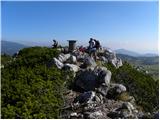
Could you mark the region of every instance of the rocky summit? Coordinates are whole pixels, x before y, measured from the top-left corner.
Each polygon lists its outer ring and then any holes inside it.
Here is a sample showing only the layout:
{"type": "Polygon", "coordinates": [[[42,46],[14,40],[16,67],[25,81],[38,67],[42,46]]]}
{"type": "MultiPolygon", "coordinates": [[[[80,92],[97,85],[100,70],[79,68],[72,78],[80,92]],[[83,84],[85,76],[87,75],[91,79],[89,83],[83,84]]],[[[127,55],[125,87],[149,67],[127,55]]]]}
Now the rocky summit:
{"type": "Polygon", "coordinates": [[[91,57],[90,57],[88,53],[81,53],[80,51],[76,50],[71,53],[63,54],[61,52],[57,58],[53,58],[53,59],[52,63],[56,65],[58,69],[61,69],[70,71],[74,73],[73,83],[72,83],[74,87],[67,91],[64,97],[65,99],[65,103],[62,109],[61,118],[66,118],[94,119],[130,119],[145,118],[145,116],[149,116],[151,114],[145,112],[138,108],[136,104],[135,99],[134,97],[127,94],[128,91],[127,90],[126,86],[120,83],[116,83],[113,81],[111,81],[112,73],[111,71],[106,68],[108,67],[104,67],[103,64],[108,63],[113,64],[111,65],[117,69],[122,66],[123,66],[122,61],[121,59],[116,57],[116,53],[109,49],[104,49],[100,51],[99,52],[97,56],[97,61],[96,61],[91,57]],[[120,99],[116,99],[120,96],[123,96],[124,94],[128,95],[126,100],[120,99]]]}

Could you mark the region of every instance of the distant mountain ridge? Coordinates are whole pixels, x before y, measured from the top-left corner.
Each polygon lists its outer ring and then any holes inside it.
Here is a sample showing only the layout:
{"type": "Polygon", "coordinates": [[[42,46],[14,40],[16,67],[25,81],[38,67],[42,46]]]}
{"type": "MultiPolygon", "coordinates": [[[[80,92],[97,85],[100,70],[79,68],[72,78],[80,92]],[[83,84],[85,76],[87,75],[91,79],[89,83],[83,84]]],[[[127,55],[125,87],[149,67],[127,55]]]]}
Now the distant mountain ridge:
{"type": "MultiPolygon", "coordinates": [[[[1,54],[2,54],[6,53],[4,54],[12,55],[21,49],[22,49],[30,46],[24,45],[20,43],[15,42],[7,41],[2,40],[1,43],[1,54]]],[[[158,54],[149,53],[143,54],[139,54],[139,53],[124,49],[118,49],[114,51],[118,54],[120,54],[127,55],[135,57],[151,57],[158,56],[158,54]]]]}
{"type": "Polygon", "coordinates": [[[131,56],[136,57],[151,57],[158,56],[158,54],[150,53],[142,54],[128,50],[124,49],[118,49],[114,51],[118,54],[122,54],[131,56]]]}
{"type": "Polygon", "coordinates": [[[27,47],[29,46],[27,46],[19,43],[7,41],[2,40],[4,41],[1,41],[1,54],[3,54],[12,55],[17,52],[21,49],[27,47]]]}

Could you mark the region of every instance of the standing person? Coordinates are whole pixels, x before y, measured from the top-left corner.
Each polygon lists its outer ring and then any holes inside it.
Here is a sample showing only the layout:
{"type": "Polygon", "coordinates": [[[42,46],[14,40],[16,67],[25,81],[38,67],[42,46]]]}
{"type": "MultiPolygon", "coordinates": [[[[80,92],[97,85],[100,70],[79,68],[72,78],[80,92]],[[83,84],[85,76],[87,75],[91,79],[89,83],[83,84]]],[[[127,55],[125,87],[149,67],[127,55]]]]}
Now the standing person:
{"type": "Polygon", "coordinates": [[[95,45],[94,39],[92,38],[90,38],[89,45],[89,50],[93,48],[95,45]]]}
{"type": "Polygon", "coordinates": [[[99,41],[95,39],[94,38],[95,43],[95,47],[97,51],[99,50],[101,46],[99,41]]]}
{"type": "Polygon", "coordinates": [[[58,42],[55,40],[53,40],[54,44],[53,45],[52,44],[53,48],[57,48],[58,46],[58,42]]]}
{"type": "Polygon", "coordinates": [[[93,56],[96,61],[96,53],[95,42],[93,38],[90,38],[89,45],[89,54],[92,58],[93,56]]]}

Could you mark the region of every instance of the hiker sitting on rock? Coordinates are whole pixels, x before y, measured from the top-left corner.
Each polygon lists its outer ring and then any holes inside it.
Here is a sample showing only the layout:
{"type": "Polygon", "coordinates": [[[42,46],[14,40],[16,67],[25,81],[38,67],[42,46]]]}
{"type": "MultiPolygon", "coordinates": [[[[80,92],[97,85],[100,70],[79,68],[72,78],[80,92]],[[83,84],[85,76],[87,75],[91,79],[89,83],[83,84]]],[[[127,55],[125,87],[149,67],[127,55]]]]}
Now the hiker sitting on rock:
{"type": "Polygon", "coordinates": [[[58,42],[55,40],[53,40],[54,44],[53,45],[52,44],[53,48],[57,48],[58,46],[58,42]]]}

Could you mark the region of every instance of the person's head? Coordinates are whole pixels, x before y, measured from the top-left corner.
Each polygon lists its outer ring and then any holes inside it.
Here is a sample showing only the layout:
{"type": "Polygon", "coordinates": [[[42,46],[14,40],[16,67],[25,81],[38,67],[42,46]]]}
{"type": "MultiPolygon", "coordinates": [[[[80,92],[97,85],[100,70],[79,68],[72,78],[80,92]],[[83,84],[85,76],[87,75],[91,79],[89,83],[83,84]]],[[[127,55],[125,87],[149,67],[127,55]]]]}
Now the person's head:
{"type": "Polygon", "coordinates": [[[56,42],[55,38],[54,40],[53,38],[53,42],[56,42]]]}
{"type": "Polygon", "coordinates": [[[90,38],[90,40],[93,40],[93,38],[90,38]]]}

